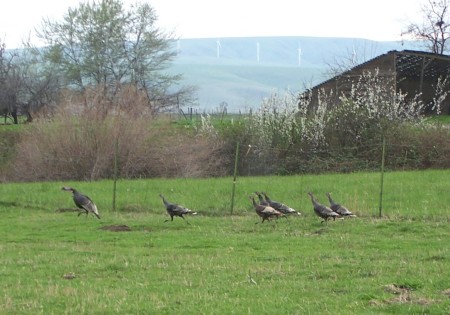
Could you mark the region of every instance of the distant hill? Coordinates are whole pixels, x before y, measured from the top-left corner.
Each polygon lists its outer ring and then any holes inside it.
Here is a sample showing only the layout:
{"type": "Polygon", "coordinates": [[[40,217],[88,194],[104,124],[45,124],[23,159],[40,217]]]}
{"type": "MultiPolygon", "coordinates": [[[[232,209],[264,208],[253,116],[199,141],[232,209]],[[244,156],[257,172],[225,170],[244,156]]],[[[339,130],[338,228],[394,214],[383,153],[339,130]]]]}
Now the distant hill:
{"type": "Polygon", "coordinates": [[[263,98],[268,96],[274,91],[283,92],[287,89],[294,91],[301,91],[326,79],[326,72],[336,59],[348,58],[353,55],[360,62],[366,61],[386,52],[392,50],[417,49],[417,44],[411,43],[405,46],[398,42],[380,42],[363,39],[349,38],[291,37],[247,37],[243,38],[227,38],[181,39],[176,44],[178,55],[169,70],[172,73],[183,73],[183,84],[194,85],[198,87],[198,110],[210,112],[216,110],[222,102],[227,102],[229,111],[245,111],[259,106],[263,98]]]}

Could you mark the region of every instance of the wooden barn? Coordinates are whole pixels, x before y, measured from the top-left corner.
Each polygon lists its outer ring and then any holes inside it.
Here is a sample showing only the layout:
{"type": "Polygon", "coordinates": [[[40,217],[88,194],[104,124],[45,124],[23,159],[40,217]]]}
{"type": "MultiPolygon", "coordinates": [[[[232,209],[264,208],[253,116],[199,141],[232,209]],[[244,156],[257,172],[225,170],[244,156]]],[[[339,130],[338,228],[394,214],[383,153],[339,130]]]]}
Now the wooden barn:
{"type": "MultiPolygon", "coordinates": [[[[328,101],[330,106],[338,104],[340,95],[349,95],[352,85],[359,80],[364,72],[378,70],[378,75],[384,78],[386,83],[394,86],[394,90],[398,92],[406,93],[408,98],[412,98],[421,92],[422,101],[427,105],[427,112],[431,111],[433,97],[435,96],[435,88],[438,77],[445,78],[450,75],[450,56],[430,53],[421,51],[404,50],[402,51],[391,51],[367,61],[341,74],[323,82],[300,95],[300,98],[310,97],[310,106],[317,106],[319,91],[323,91],[327,95],[334,95],[328,101]]],[[[442,108],[442,112],[446,114],[450,114],[450,94],[444,102],[442,108]]]]}

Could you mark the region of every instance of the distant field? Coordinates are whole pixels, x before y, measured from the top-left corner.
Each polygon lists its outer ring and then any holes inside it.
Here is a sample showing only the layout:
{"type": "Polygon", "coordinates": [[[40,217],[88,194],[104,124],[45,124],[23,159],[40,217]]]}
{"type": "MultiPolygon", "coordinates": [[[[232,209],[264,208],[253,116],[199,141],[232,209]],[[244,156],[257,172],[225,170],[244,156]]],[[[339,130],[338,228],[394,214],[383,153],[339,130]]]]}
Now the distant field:
{"type": "Polygon", "coordinates": [[[244,112],[249,110],[249,108],[257,108],[261,105],[262,99],[268,97],[274,92],[283,93],[288,89],[293,92],[302,91],[313,83],[317,84],[325,78],[323,69],[317,68],[301,68],[293,66],[278,66],[274,65],[270,66],[244,65],[217,65],[209,64],[205,65],[187,64],[176,64],[170,68],[170,72],[183,74],[183,84],[194,85],[199,88],[197,94],[199,101],[198,107],[200,111],[212,112],[223,102],[228,103],[228,110],[236,113],[240,111],[244,112]]]}
{"type": "Polygon", "coordinates": [[[338,175],[238,178],[236,185],[236,203],[230,216],[232,178],[123,180],[117,183],[117,210],[112,212],[112,181],[80,182],[13,183],[0,185],[1,240],[0,273],[2,280],[0,299],[0,314],[308,314],[450,314],[450,245],[449,221],[450,217],[449,170],[437,171],[403,172],[386,173],[383,200],[383,218],[378,218],[380,187],[380,176],[376,173],[361,173],[338,175]],[[267,191],[273,199],[284,202],[302,212],[302,216],[260,224],[247,196],[256,190],[267,191]],[[313,191],[324,204],[326,191],[331,191],[336,199],[349,207],[359,218],[323,223],[314,215],[307,191],[313,191]],[[72,185],[92,197],[98,206],[103,219],[54,210],[73,207],[70,193],[59,190],[62,185],[72,185]],[[189,225],[179,218],[163,223],[168,218],[158,193],[163,193],[169,201],[178,202],[198,212],[197,216],[188,217],[189,225]],[[111,232],[103,228],[125,224],[131,232],[111,232]]]}
{"type": "Polygon", "coordinates": [[[338,63],[348,59],[352,50],[358,52],[358,61],[363,62],[391,50],[412,49],[418,45],[413,42],[378,42],[354,38],[332,38],[295,36],[297,37],[253,37],[221,38],[220,58],[217,57],[217,38],[191,39],[182,39],[173,44],[180,45],[178,54],[169,70],[174,73],[184,74],[183,84],[198,86],[198,107],[200,111],[213,111],[223,102],[227,103],[230,111],[237,112],[260,107],[262,97],[268,97],[274,91],[281,93],[288,89],[292,91],[302,91],[327,79],[325,72],[330,69],[330,65],[338,63]],[[257,60],[256,50],[257,44],[260,48],[259,60],[257,60]],[[299,57],[299,48],[302,49],[299,57]]]}

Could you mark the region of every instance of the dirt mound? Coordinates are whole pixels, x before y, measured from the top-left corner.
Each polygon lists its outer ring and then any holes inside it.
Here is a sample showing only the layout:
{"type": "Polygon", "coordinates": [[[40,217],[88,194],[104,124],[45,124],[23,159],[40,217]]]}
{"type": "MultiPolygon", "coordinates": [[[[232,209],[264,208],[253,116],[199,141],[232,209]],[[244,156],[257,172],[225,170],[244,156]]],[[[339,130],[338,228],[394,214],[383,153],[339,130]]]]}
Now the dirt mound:
{"type": "Polygon", "coordinates": [[[122,232],[131,231],[131,228],[129,226],[125,225],[112,225],[108,226],[104,226],[98,229],[104,230],[116,232],[122,232]]]}

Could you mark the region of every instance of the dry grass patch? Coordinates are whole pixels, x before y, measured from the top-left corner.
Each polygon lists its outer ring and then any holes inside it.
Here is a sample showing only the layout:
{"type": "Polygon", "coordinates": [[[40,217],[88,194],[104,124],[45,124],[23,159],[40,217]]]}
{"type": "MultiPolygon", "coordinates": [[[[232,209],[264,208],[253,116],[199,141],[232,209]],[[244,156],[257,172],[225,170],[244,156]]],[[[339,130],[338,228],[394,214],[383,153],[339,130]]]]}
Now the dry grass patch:
{"type": "MultiPolygon", "coordinates": [[[[390,284],[385,286],[384,287],[384,291],[395,295],[397,295],[393,297],[388,299],[383,300],[381,303],[389,304],[396,303],[401,303],[399,304],[407,303],[411,303],[421,305],[430,305],[434,303],[439,303],[442,301],[436,301],[432,299],[428,299],[423,297],[419,297],[414,295],[413,294],[414,289],[408,285],[390,284]]],[[[375,302],[374,305],[378,305],[375,302]]]]}

